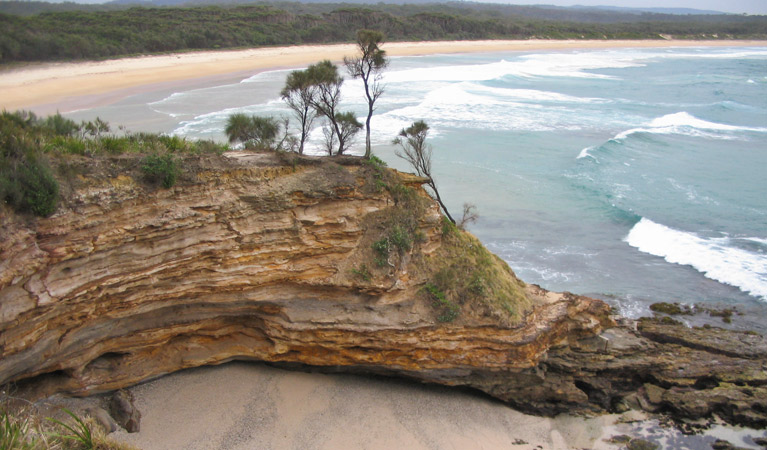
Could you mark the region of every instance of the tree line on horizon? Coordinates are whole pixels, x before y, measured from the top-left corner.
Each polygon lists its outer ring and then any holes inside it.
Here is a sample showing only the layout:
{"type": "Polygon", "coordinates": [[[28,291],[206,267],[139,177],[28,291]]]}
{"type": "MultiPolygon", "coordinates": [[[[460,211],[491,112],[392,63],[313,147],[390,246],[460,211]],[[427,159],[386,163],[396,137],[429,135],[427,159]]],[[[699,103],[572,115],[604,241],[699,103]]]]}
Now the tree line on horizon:
{"type": "Polygon", "coordinates": [[[618,23],[555,21],[512,14],[491,5],[478,4],[474,6],[456,3],[417,5],[378,4],[374,5],[276,3],[221,6],[165,7],[130,7],[126,9],[112,9],[102,5],[89,9],[45,12],[29,15],[0,13],[0,63],[85,59],[99,59],[138,54],[299,44],[352,43],[357,29],[376,29],[384,33],[389,41],[500,39],[660,39],[662,34],[684,39],[762,39],[767,38],[767,17],[727,15],[717,16],[692,16],[699,19],[691,20],[682,16],[648,14],[644,20],[618,23]]]}

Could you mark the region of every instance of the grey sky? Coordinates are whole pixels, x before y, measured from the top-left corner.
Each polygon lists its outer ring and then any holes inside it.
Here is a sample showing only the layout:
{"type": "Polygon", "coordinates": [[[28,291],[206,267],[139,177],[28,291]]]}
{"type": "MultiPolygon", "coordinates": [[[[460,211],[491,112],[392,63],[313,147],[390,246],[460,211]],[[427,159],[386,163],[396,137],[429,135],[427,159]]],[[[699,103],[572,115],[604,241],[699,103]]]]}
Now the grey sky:
{"type": "Polygon", "coordinates": [[[734,13],[767,14],[767,0],[539,0],[477,0],[486,2],[519,4],[523,5],[536,4],[545,4],[563,6],[581,5],[592,6],[647,7],[682,8],[691,8],[703,10],[710,10],[734,13]]]}

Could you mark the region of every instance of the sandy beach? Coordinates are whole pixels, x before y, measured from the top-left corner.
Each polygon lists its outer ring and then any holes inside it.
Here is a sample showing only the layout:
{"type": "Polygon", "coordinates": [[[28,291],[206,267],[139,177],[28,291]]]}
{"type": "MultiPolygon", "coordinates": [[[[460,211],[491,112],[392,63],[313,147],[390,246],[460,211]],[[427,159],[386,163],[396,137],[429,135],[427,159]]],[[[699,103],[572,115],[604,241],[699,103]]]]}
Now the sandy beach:
{"type": "MultiPolygon", "coordinates": [[[[268,69],[301,67],[323,59],[339,61],[346,55],[355,54],[353,44],[279,47],[239,50],[183,53],[155,56],[145,56],[93,62],[54,63],[34,64],[0,71],[0,107],[7,110],[30,109],[43,113],[81,109],[110,104],[128,96],[176,83],[186,83],[219,77],[235,73],[252,74],[268,69]]],[[[767,46],[767,41],[692,41],[658,40],[625,41],[617,40],[594,41],[578,40],[538,40],[510,41],[498,40],[494,41],[404,42],[386,43],[384,47],[390,56],[407,56],[431,54],[506,51],[569,50],[599,48],[725,46],[767,46]]]]}
{"type": "Polygon", "coordinates": [[[289,371],[257,363],[232,362],[220,366],[195,368],[175,373],[131,388],[136,406],[142,413],[141,432],[130,434],[122,430],[109,434],[110,438],[129,443],[143,450],[203,450],[216,449],[239,450],[317,449],[483,450],[508,449],[520,450],[621,449],[626,445],[610,441],[616,436],[629,436],[663,443],[663,448],[710,449],[715,439],[724,439],[744,448],[759,448],[751,438],[765,435],[764,431],[717,425],[700,435],[686,436],[675,429],[658,426],[658,421],[638,411],[589,417],[562,415],[551,418],[523,414],[490,397],[470,391],[387,378],[289,371]]]}
{"type": "Polygon", "coordinates": [[[604,441],[618,431],[610,426],[619,416],[612,415],[590,418],[571,417],[545,418],[522,414],[488,397],[438,386],[427,386],[404,381],[343,375],[292,372],[253,363],[236,362],[217,367],[207,367],[184,371],[132,388],[137,406],[142,413],[141,432],[134,434],[115,432],[110,437],[133,444],[145,450],[260,449],[515,449],[521,450],[586,448],[595,449],[614,449],[619,447],[604,441]]]}

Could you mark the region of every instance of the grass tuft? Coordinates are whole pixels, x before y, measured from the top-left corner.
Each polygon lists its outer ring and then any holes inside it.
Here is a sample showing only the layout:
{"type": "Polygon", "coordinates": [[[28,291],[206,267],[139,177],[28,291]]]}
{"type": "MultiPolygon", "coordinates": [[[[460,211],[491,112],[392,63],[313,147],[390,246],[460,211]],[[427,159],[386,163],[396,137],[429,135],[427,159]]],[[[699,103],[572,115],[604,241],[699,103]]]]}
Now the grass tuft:
{"type": "Polygon", "coordinates": [[[63,428],[70,433],[66,434],[59,434],[55,436],[62,439],[76,442],[83,446],[85,450],[93,450],[95,447],[93,435],[89,426],[80,418],[71,411],[65,408],[62,410],[74,420],[74,424],[71,425],[53,418],[46,418],[51,422],[63,428]]]}

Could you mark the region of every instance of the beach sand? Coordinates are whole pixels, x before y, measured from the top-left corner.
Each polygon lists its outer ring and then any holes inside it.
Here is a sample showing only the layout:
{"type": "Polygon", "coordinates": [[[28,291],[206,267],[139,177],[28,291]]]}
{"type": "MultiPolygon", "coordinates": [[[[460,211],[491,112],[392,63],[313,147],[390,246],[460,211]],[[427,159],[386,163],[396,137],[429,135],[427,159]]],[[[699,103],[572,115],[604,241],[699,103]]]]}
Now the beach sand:
{"type": "MultiPolygon", "coordinates": [[[[240,50],[182,53],[156,56],[144,56],[94,62],[52,63],[33,64],[0,71],[0,108],[8,110],[28,109],[44,114],[59,111],[64,112],[110,104],[128,96],[167,86],[171,83],[184,84],[211,81],[237,72],[252,74],[268,69],[300,67],[325,59],[341,61],[344,55],[352,55],[356,51],[352,44],[279,47],[240,50]]],[[[601,48],[707,46],[767,46],[767,41],[691,41],[657,40],[624,41],[616,40],[593,41],[581,40],[541,40],[499,41],[471,41],[387,43],[383,46],[390,56],[503,51],[527,51],[601,48]]]]}
{"type": "Polygon", "coordinates": [[[614,430],[609,425],[617,420],[615,415],[586,418],[567,416],[545,418],[522,414],[488,397],[459,390],[404,381],[346,375],[332,375],[288,371],[255,363],[235,362],[221,366],[198,368],[177,373],[133,388],[136,405],[143,414],[140,433],[115,432],[110,437],[133,444],[145,450],[250,449],[471,449],[569,449],[574,448],[613,449],[618,447],[604,441],[614,430]]]}

